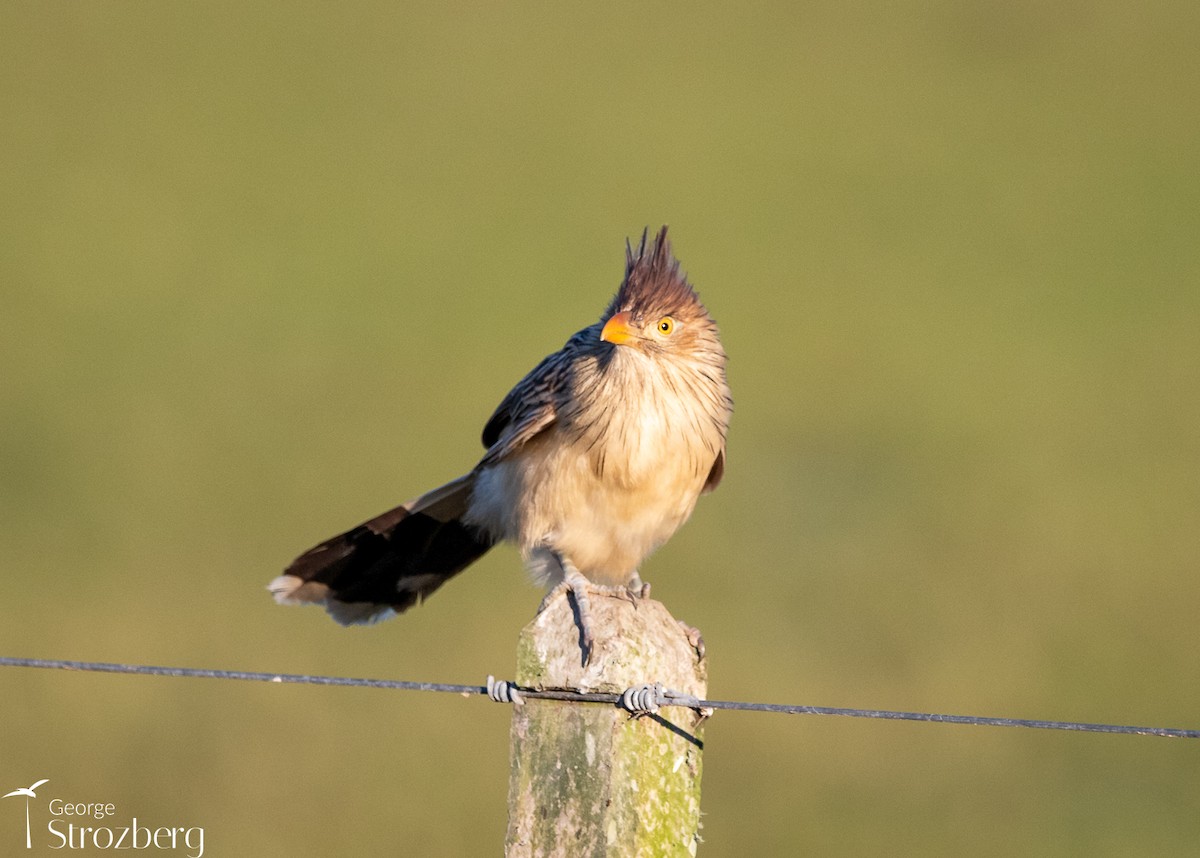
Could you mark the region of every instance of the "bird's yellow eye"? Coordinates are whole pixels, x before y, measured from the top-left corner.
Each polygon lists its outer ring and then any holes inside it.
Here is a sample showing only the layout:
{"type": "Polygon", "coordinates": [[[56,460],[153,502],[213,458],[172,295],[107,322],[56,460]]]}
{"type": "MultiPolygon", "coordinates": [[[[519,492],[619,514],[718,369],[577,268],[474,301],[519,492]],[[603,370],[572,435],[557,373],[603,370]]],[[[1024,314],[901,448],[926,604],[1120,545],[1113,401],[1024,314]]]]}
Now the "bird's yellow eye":
{"type": "Polygon", "coordinates": [[[667,316],[660,319],[657,323],[657,329],[662,335],[670,335],[674,329],[675,323],[671,317],[667,316]]]}

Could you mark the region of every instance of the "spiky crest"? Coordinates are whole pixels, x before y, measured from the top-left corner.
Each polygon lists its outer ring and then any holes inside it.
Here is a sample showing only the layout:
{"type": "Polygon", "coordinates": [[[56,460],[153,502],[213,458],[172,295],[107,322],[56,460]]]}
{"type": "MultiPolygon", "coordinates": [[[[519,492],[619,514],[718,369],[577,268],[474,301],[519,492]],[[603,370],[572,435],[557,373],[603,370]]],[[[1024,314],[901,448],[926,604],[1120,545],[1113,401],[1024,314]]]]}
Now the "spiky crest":
{"type": "Polygon", "coordinates": [[[667,235],[668,227],[664,225],[655,237],[651,246],[647,249],[648,227],[643,233],[636,254],[627,238],[625,276],[618,292],[605,313],[605,319],[620,311],[630,312],[636,316],[649,316],[669,314],[691,316],[706,314],[698,295],[689,283],[678,262],[673,256],[667,235]]]}

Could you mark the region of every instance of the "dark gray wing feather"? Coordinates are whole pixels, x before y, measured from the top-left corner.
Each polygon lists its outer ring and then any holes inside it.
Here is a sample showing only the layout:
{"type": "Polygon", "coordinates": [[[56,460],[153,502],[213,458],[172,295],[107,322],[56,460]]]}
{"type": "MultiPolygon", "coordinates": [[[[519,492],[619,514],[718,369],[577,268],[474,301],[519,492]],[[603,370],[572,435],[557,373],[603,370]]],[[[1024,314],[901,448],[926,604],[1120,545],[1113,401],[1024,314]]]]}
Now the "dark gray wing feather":
{"type": "Polygon", "coordinates": [[[570,374],[574,356],[587,348],[589,343],[599,343],[600,325],[596,324],[573,335],[562,349],[546,357],[510,390],[486,424],[481,438],[487,451],[481,464],[499,461],[512,453],[557,422],[557,401],[570,382],[570,374]]]}

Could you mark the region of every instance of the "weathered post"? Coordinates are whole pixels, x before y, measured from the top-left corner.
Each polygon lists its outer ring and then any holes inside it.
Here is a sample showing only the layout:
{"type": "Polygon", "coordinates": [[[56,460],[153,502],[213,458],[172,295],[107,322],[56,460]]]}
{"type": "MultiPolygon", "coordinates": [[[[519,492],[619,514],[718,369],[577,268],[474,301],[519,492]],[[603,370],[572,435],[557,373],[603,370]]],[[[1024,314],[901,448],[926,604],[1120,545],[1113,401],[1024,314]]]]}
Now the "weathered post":
{"type": "MultiPolygon", "coordinates": [[[[506,856],[552,858],[695,855],[698,839],[702,742],[700,713],[683,707],[663,707],[656,714],[634,718],[618,706],[530,698],[512,711],[509,811],[506,856]]],[[[572,604],[567,598],[557,600],[523,629],[518,646],[516,683],[522,687],[616,693],[647,682],[659,682],[669,689],[705,699],[707,665],[679,624],[658,601],[595,596],[590,599],[595,645],[590,665],[583,668],[572,604]]]]}

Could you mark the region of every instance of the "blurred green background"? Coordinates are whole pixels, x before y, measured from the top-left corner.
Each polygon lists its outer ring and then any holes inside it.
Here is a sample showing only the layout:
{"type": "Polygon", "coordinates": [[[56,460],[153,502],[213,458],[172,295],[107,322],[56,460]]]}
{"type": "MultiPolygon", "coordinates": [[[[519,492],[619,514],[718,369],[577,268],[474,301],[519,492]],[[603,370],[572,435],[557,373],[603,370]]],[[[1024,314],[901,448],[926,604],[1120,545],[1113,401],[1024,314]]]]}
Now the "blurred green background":
{"type": "MultiPolygon", "coordinates": [[[[275,608],[263,586],[301,549],[471,467],[481,426],[512,382],[602,311],[622,275],[624,237],[670,222],[677,254],[722,326],[737,405],[725,483],[644,570],[660,600],[706,633],[714,698],[1199,727],[1200,493],[1200,14],[1193,3],[1013,3],[528,4],[4,4],[0,9],[0,331],[0,654],[468,683],[511,673],[516,635],[539,601],[511,548],[500,548],[413,613],[371,629],[340,629],[317,610],[275,608]]],[[[504,837],[509,713],[478,698],[0,669],[0,787],[49,778],[45,796],[117,803],[119,818],[206,827],[208,855],[497,855],[504,837]]],[[[1190,855],[1200,840],[1200,744],[1153,739],[718,712],[706,735],[703,855],[1190,855]]],[[[18,844],[20,807],[0,805],[3,842],[18,844]]]]}

